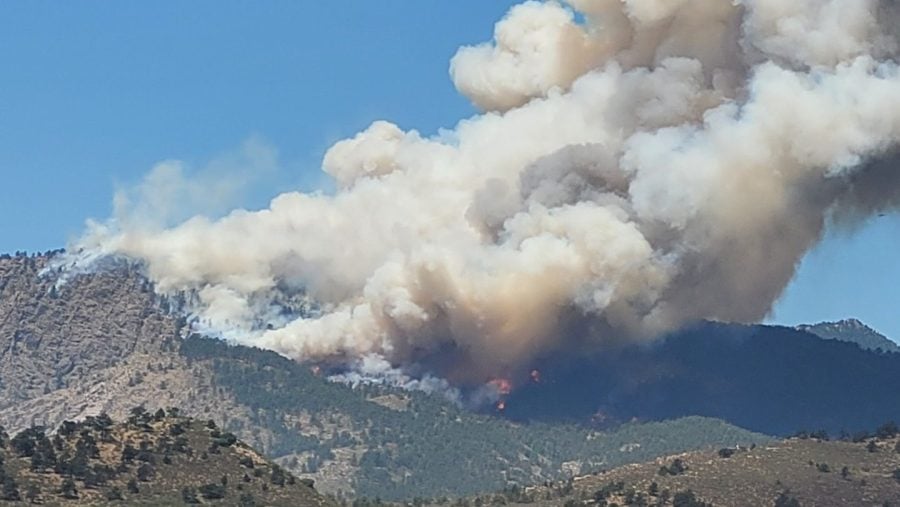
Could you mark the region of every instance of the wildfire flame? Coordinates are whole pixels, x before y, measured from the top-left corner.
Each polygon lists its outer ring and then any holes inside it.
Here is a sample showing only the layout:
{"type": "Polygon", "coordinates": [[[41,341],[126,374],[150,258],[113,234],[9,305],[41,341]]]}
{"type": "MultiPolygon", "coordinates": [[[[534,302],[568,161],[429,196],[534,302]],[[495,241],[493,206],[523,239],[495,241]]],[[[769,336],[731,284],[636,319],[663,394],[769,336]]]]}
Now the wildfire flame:
{"type": "Polygon", "coordinates": [[[541,381],[541,374],[539,370],[535,369],[531,371],[530,376],[532,382],[536,383],[540,383],[541,381]]]}
{"type": "Polygon", "coordinates": [[[512,385],[511,381],[505,378],[496,378],[488,381],[488,385],[492,386],[496,390],[499,395],[504,396],[510,394],[512,389],[512,385]]]}
{"type": "Polygon", "coordinates": [[[496,404],[496,408],[498,412],[502,412],[505,410],[506,406],[506,402],[502,400],[496,404]]]}

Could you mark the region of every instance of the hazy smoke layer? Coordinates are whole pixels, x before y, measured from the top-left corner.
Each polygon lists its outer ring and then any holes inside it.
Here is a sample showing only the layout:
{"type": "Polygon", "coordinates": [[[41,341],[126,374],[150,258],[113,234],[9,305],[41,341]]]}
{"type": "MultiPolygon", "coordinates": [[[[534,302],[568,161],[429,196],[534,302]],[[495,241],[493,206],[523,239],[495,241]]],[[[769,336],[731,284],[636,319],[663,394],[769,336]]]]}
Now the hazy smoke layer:
{"type": "Polygon", "coordinates": [[[536,356],[567,345],[561,329],[575,320],[591,321],[597,339],[643,340],[697,318],[749,322],[763,318],[793,275],[798,262],[834,216],[875,213],[898,203],[900,171],[886,161],[900,140],[900,76],[894,2],[870,0],[571,0],[567,4],[527,2],[514,8],[497,24],[494,43],[460,49],[450,65],[456,87],[486,112],[436,139],[381,121],[329,150],[322,165],[339,186],[334,195],[291,193],[276,196],[268,210],[236,211],[218,221],[197,217],[165,230],[120,217],[92,227],[79,246],[86,251],[126,255],[144,261],[160,292],[191,291],[197,295],[195,311],[206,324],[245,341],[296,358],[372,361],[380,356],[395,366],[424,360],[455,380],[479,381],[523,367],[536,356]],[[318,304],[318,311],[302,315],[277,311],[302,294],[318,304]]]}

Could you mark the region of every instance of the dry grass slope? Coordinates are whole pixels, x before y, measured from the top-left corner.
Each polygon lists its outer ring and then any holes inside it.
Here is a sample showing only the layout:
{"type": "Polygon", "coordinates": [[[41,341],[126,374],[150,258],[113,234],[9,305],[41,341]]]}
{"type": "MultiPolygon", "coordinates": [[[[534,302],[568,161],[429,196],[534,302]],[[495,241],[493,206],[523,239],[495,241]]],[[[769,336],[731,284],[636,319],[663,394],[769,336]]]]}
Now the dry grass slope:
{"type": "Polygon", "coordinates": [[[623,466],[603,473],[576,478],[566,483],[548,484],[505,495],[513,505],[580,505],[691,506],[708,505],[728,507],[757,506],[869,506],[900,505],[900,440],[894,435],[888,438],[870,438],[862,442],[826,441],[815,439],[789,439],[773,445],[721,450],[717,452],[694,452],[660,458],[646,463],[623,466]],[[687,502],[684,492],[693,492],[696,503],[687,502]],[[680,503],[676,503],[676,493],[681,493],[680,503]]]}

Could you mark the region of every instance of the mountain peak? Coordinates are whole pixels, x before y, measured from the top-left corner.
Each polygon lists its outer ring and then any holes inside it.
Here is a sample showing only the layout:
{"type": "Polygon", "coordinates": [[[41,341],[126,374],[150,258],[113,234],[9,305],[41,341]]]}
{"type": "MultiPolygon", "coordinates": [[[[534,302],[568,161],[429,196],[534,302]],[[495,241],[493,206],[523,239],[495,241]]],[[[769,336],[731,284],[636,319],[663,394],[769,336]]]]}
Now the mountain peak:
{"type": "Polygon", "coordinates": [[[803,325],[797,326],[798,330],[805,331],[826,339],[855,343],[865,350],[882,350],[886,352],[900,352],[900,347],[894,342],[865,324],[857,318],[849,318],[833,322],[823,322],[812,325],[803,325]]]}

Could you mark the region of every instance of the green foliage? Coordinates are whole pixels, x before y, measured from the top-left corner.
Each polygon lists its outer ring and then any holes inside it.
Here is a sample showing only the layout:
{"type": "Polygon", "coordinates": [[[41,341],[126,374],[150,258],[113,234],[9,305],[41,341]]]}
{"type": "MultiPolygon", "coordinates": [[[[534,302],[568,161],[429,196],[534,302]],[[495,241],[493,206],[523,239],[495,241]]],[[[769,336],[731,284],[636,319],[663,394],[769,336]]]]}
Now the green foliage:
{"type": "Polygon", "coordinates": [[[154,478],[155,474],[155,470],[153,466],[147,463],[143,463],[138,469],[136,475],[138,480],[144,482],[149,482],[154,478]]]}
{"type": "Polygon", "coordinates": [[[0,496],[3,500],[12,501],[17,501],[21,499],[17,483],[13,478],[9,476],[4,476],[2,482],[2,496],[0,496]]]}
{"type": "Polygon", "coordinates": [[[284,486],[286,479],[285,475],[284,470],[277,466],[273,466],[270,479],[271,483],[280,486],[284,486]]]}
{"type": "Polygon", "coordinates": [[[625,487],[625,483],[620,481],[615,483],[610,483],[606,485],[600,489],[594,492],[593,497],[596,502],[604,501],[612,495],[623,491],[625,487]]]}
{"type": "Polygon", "coordinates": [[[63,498],[70,499],[78,499],[78,493],[76,485],[72,478],[65,478],[61,484],[59,493],[63,498]]]}
{"type": "Polygon", "coordinates": [[[227,432],[218,437],[213,439],[213,444],[222,447],[228,447],[235,444],[237,441],[237,437],[233,433],[227,432]]]}
{"type": "Polygon", "coordinates": [[[37,485],[32,484],[27,488],[25,497],[29,502],[33,504],[38,503],[39,499],[41,498],[41,494],[40,489],[37,485]]]}
{"type": "Polygon", "coordinates": [[[188,504],[199,504],[200,501],[194,488],[190,487],[184,487],[181,492],[181,496],[183,501],[188,504]]]}
{"type": "Polygon", "coordinates": [[[46,438],[44,426],[32,426],[17,434],[10,442],[12,448],[19,456],[26,457],[31,457],[37,448],[39,442],[46,438]]]}
{"type": "Polygon", "coordinates": [[[900,434],[900,429],[895,422],[889,421],[879,427],[876,431],[876,437],[883,440],[891,439],[900,434]]]}
{"type": "Polygon", "coordinates": [[[673,507],[712,507],[712,504],[700,501],[692,490],[685,490],[687,491],[677,492],[673,497],[673,501],[672,503],[673,507]]]}
{"type": "Polygon", "coordinates": [[[118,487],[114,486],[108,490],[105,495],[106,499],[111,501],[116,500],[122,500],[123,496],[121,491],[118,487]]]}
{"type": "Polygon", "coordinates": [[[221,484],[214,483],[211,483],[200,486],[198,490],[201,496],[205,499],[210,500],[221,499],[226,496],[226,487],[221,484]]]}
{"type": "Polygon", "coordinates": [[[687,470],[687,465],[679,458],[675,458],[669,466],[661,466],[659,470],[658,474],[662,476],[666,476],[668,475],[675,476],[679,475],[683,473],[687,470]]]}
{"type": "Polygon", "coordinates": [[[795,498],[791,496],[786,492],[782,492],[775,500],[774,507],[801,507],[800,502],[795,498]]]}

